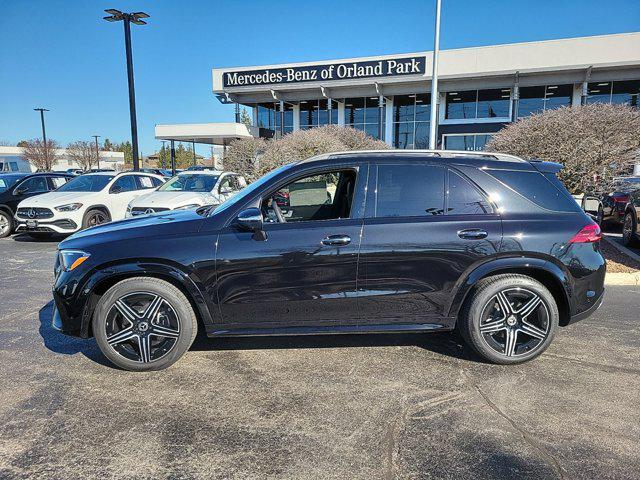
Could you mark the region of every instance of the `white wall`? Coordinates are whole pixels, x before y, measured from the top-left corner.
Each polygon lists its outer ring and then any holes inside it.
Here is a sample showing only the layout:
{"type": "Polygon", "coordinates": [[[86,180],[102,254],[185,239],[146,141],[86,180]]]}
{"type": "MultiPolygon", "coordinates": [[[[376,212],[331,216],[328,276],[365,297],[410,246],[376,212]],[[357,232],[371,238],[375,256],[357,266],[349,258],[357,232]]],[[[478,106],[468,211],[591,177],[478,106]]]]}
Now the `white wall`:
{"type": "MultiPolygon", "coordinates": [[[[101,151],[100,164],[100,168],[122,169],[124,165],[124,152],[119,152],[101,151]]],[[[17,161],[24,162],[23,151],[22,147],[8,146],[0,146],[0,162],[9,161],[17,161]]],[[[62,171],[72,168],[80,168],[78,164],[70,160],[66,153],[66,149],[57,149],[56,152],[58,159],[52,169],[62,171]]],[[[30,164],[32,172],[36,170],[34,166],[30,164]]]]}

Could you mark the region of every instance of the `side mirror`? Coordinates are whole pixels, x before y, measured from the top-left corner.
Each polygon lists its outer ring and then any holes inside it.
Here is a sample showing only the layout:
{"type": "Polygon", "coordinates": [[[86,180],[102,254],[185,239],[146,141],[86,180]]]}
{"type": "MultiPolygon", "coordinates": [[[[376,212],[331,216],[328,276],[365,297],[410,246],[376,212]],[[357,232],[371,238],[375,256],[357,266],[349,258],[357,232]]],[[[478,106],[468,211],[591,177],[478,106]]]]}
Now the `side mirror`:
{"type": "Polygon", "coordinates": [[[111,194],[117,194],[122,192],[122,187],[118,186],[113,186],[110,191],[111,194]]]}
{"type": "Polygon", "coordinates": [[[257,208],[253,207],[254,208],[249,208],[240,212],[236,220],[237,225],[242,229],[248,231],[257,232],[263,230],[263,216],[261,210],[257,208]]]}
{"type": "Polygon", "coordinates": [[[17,188],[14,192],[14,195],[22,195],[28,192],[28,188],[22,187],[21,188],[17,188]]]}

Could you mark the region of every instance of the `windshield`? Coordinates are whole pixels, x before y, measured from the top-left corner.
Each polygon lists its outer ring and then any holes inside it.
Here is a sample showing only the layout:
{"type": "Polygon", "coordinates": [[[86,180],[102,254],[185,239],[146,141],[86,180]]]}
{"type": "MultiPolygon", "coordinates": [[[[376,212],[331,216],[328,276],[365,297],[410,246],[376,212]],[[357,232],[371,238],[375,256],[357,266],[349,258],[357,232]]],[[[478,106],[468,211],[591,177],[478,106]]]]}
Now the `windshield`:
{"type": "Polygon", "coordinates": [[[56,190],[59,192],[96,192],[100,191],[113,179],[115,175],[82,175],[75,178],[56,190]]]}
{"type": "Polygon", "coordinates": [[[284,165],[270,172],[249,185],[242,190],[236,195],[231,197],[214,209],[212,213],[219,213],[236,204],[243,201],[252,194],[256,190],[280,173],[289,169],[295,165],[295,163],[284,165]]]}
{"type": "Polygon", "coordinates": [[[2,175],[0,178],[0,193],[1,193],[7,190],[13,186],[20,179],[24,177],[20,176],[16,176],[2,175]]]}
{"type": "Polygon", "coordinates": [[[160,191],[176,191],[199,192],[211,192],[220,176],[207,174],[185,174],[183,175],[177,175],[169,180],[158,189],[160,191]]]}

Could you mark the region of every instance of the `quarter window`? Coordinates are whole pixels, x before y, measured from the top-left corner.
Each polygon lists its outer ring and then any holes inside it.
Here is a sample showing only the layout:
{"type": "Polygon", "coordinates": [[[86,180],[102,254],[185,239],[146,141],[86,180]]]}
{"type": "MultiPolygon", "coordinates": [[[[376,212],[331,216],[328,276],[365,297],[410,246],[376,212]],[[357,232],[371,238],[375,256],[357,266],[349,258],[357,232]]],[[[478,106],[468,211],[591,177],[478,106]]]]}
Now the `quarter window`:
{"type": "Polygon", "coordinates": [[[449,170],[448,189],[448,199],[447,214],[454,215],[471,215],[492,213],[492,208],[487,200],[471,183],[454,171],[449,170]]]}
{"type": "Polygon", "coordinates": [[[400,164],[396,165],[378,165],[377,170],[378,179],[376,192],[375,217],[397,217],[442,215],[444,211],[444,168],[425,164],[415,164],[409,165],[400,164]]]}

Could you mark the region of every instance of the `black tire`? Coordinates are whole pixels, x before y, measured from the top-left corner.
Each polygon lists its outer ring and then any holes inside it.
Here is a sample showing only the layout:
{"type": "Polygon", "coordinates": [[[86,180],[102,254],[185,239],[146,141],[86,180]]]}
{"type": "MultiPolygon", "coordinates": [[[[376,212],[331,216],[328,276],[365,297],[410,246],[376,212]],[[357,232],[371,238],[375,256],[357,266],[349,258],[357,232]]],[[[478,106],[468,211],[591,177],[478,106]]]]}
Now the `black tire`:
{"type": "Polygon", "coordinates": [[[501,274],[481,280],[465,303],[458,320],[458,328],[466,343],[476,351],[483,359],[496,364],[514,364],[526,362],[540,355],[550,344],[555,334],[559,320],[558,308],[553,296],[546,287],[533,278],[518,274],[501,274]],[[530,312],[518,312],[518,308],[524,311],[527,304],[534,305],[533,301],[536,296],[539,300],[530,312]],[[501,299],[503,294],[507,299],[509,311],[503,314],[501,299]],[[514,346],[507,354],[508,345],[514,346]],[[496,316],[487,317],[488,312],[496,316]],[[502,319],[504,328],[499,324],[502,319]]]}
{"type": "Polygon", "coordinates": [[[82,228],[83,229],[109,222],[112,220],[108,211],[97,208],[95,208],[87,211],[83,217],[82,228]]]}
{"type": "Polygon", "coordinates": [[[4,210],[0,210],[0,238],[4,238],[10,235],[13,231],[14,227],[14,223],[13,216],[8,212],[4,210]]]}
{"type": "Polygon", "coordinates": [[[135,277],[121,281],[109,289],[100,299],[93,316],[92,327],[98,346],[106,357],[114,364],[123,369],[133,371],[149,371],[165,369],[174,363],[189,349],[197,334],[197,318],[189,301],[177,287],[161,279],[148,277],[135,277]],[[149,303],[141,308],[136,308],[136,301],[149,297],[149,303]],[[152,306],[158,297],[160,299],[156,311],[152,306]],[[163,325],[158,323],[162,317],[163,325]],[[154,311],[147,315],[148,310],[154,311]]]}
{"type": "Polygon", "coordinates": [[[595,221],[601,228],[603,227],[604,219],[604,213],[602,205],[600,205],[597,212],[595,219],[595,221]]]}
{"type": "Polygon", "coordinates": [[[625,215],[623,221],[623,232],[622,237],[623,245],[629,247],[633,247],[637,246],[640,242],[638,238],[637,231],[637,224],[634,212],[628,211],[625,215]]]}

